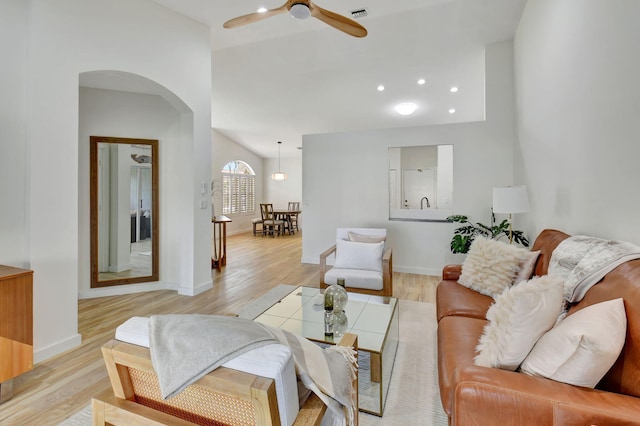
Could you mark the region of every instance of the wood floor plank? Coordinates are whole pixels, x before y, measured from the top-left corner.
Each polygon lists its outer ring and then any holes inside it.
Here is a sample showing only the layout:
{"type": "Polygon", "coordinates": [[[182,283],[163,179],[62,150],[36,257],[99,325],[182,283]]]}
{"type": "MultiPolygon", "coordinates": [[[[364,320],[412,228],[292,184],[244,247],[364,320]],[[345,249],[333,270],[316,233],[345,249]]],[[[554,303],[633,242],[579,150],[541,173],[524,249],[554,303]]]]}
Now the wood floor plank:
{"type": "MultiPolygon", "coordinates": [[[[228,236],[227,265],[222,271],[212,270],[213,288],[197,296],[182,296],[173,291],[166,290],[82,300],[78,304],[79,332],[82,336],[82,344],[78,347],[36,365],[33,370],[14,379],[14,397],[0,406],[0,425],[56,425],[91,402],[91,397],[107,389],[109,384],[100,349],[101,345],[113,337],[116,327],[130,317],[175,313],[227,314],[235,312],[279,284],[291,284],[317,287],[319,280],[318,265],[302,264],[301,232],[276,238],[255,236],[251,233],[228,236]]],[[[403,299],[427,302],[435,301],[435,288],[440,278],[394,272],[394,296],[403,299]]]]}

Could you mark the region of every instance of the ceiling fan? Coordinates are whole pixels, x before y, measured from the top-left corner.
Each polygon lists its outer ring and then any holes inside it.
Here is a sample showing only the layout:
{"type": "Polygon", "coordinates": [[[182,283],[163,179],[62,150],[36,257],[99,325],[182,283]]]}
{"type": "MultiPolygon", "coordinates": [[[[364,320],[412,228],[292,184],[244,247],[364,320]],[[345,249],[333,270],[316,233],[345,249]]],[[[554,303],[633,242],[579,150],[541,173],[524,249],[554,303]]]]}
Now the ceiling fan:
{"type": "Polygon", "coordinates": [[[232,19],[223,24],[223,28],[233,28],[260,21],[270,17],[288,12],[293,17],[297,19],[306,19],[309,17],[313,17],[343,32],[356,37],[366,37],[367,31],[364,27],[353,20],[338,14],[321,8],[309,0],[289,0],[284,4],[277,8],[271,9],[264,12],[255,12],[232,19]]]}

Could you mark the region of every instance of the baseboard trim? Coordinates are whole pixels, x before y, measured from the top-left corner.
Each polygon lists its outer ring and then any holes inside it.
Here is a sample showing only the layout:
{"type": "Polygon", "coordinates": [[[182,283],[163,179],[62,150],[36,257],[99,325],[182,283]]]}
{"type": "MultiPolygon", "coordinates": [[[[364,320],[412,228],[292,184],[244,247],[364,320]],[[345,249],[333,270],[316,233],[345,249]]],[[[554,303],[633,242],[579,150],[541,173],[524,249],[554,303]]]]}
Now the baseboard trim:
{"type": "Polygon", "coordinates": [[[394,264],[393,267],[393,271],[398,272],[415,274],[419,275],[434,276],[440,276],[443,268],[420,268],[407,266],[403,266],[394,264]]]}
{"type": "Polygon", "coordinates": [[[186,287],[180,286],[177,290],[179,295],[195,296],[204,292],[212,288],[213,288],[213,280],[209,280],[205,282],[200,284],[195,287],[186,287]]]}
{"type": "Polygon", "coordinates": [[[156,282],[144,283],[128,285],[122,285],[91,289],[81,291],[77,294],[79,299],[88,299],[109,296],[138,293],[159,290],[171,289],[171,286],[167,283],[158,281],[156,282]]]}
{"type": "Polygon", "coordinates": [[[76,334],[72,336],[59,342],[42,349],[34,351],[34,363],[38,363],[48,359],[63,352],[81,345],[82,341],[82,337],[81,334],[76,334]]]}

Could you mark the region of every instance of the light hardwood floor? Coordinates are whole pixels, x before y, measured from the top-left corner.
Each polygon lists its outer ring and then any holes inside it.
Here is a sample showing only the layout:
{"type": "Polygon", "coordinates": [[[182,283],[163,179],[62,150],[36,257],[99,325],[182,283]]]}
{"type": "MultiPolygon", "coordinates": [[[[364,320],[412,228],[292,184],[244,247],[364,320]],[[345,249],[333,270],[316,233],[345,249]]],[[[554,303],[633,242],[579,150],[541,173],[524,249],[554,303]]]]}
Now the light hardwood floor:
{"type": "MultiPolygon", "coordinates": [[[[280,283],[313,286],[318,286],[319,278],[318,265],[302,264],[301,232],[293,236],[271,237],[254,236],[250,233],[228,237],[227,266],[220,272],[212,270],[213,288],[195,297],[181,296],[174,291],[164,290],[128,295],[82,300],[78,303],[79,331],[82,335],[82,345],[39,364],[31,371],[14,379],[14,397],[0,406],[0,425],[56,425],[91,402],[91,397],[110,387],[99,347],[113,337],[116,327],[130,317],[172,313],[190,313],[213,314],[235,313],[240,308],[263,294],[280,283]]],[[[435,287],[440,278],[394,272],[394,296],[403,299],[433,303],[435,299],[435,287]]]]}

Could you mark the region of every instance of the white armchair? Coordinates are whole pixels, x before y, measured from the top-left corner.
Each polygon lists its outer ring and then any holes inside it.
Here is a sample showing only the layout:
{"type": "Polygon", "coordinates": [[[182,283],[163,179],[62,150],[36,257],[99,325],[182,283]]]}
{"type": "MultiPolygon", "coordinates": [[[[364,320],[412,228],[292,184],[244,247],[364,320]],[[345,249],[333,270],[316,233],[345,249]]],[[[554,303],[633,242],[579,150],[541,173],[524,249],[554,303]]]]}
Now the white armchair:
{"type": "Polygon", "coordinates": [[[320,255],[320,287],[324,288],[335,283],[338,278],[344,278],[348,291],[385,296],[392,296],[392,249],[386,245],[387,230],[374,228],[337,228],[336,244],[320,255]],[[334,258],[333,267],[327,264],[327,259],[334,258]]]}

